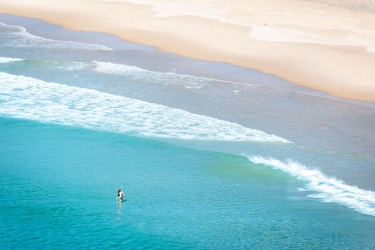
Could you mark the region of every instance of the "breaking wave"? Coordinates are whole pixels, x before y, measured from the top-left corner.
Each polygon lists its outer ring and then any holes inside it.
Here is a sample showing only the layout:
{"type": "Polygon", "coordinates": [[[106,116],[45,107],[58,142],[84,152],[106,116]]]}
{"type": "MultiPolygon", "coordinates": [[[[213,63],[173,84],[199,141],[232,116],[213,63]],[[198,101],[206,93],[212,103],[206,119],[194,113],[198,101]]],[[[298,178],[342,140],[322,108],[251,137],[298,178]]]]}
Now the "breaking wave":
{"type": "Polygon", "coordinates": [[[0,63],[8,63],[20,61],[23,61],[23,59],[17,58],[1,57],[0,58],[0,63]]]}
{"type": "Polygon", "coordinates": [[[363,190],[357,187],[348,185],[342,181],[325,175],[318,170],[309,168],[297,162],[292,161],[284,162],[271,158],[265,158],[258,156],[253,156],[248,159],[257,164],[261,164],[285,172],[298,179],[306,182],[306,188],[300,191],[311,191],[315,193],[307,196],[318,199],[324,202],[337,203],[361,213],[367,215],[375,216],[375,192],[363,190]]]}
{"type": "Polygon", "coordinates": [[[77,49],[100,50],[112,50],[105,46],[96,44],[92,44],[69,41],[54,40],[49,39],[34,35],[28,32],[24,27],[13,25],[8,25],[0,22],[0,46],[11,47],[15,48],[20,47],[29,47],[44,48],[77,49]]]}
{"type": "Polygon", "coordinates": [[[5,73],[0,73],[0,115],[43,122],[91,129],[125,133],[138,136],[181,139],[196,140],[241,141],[275,142],[288,143],[286,139],[257,130],[244,127],[238,124],[188,112],[182,110],[129,98],[109,94],[98,91],[48,82],[33,78],[5,73]]]}
{"type": "Polygon", "coordinates": [[[199,88],[203,86],[209,82],[226,82],[228,81],[219,80],[203,77],[194,76],[182,74],[178,74],[174,72],[162,72],[152,71],[144,69],[134,66],[123,64],[119,64],[108,62],[102,62],[94,61],[92,71],[104,74],[108,74],[125,76],[130,80],[140,81],[140,80],[144,81],[159,82],[166,84],[178,84],[186,86],[192,88],[199,88]]]}

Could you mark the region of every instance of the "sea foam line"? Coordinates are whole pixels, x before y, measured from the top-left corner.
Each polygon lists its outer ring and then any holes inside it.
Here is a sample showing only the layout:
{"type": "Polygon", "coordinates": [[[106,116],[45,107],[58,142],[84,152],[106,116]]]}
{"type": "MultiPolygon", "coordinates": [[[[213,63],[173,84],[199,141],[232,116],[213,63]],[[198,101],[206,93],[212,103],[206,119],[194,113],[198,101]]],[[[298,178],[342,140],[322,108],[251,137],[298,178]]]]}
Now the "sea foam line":
{"type": "Polygon", "coordinates": [[[50,48],[78,49],[93,50],[112,50],[108,47],[103,45],[85,43],[70,41],[55,40],[42,37],[29,33],[24,27],[20,26],[12,25],[8,25],[0,22],[0,46],[21,47],[27,47],[50,48]]]}
{"type": "Polygon", "coordinates": [[[12,62],[23,61],[23,59],[17,58],[1,57],[0,58],[0,63],[8,63],[12,62]]]}
{"type": "Polygon", "coordinates": [[[188,112],[182,110],[129,98],[109,94],[93,90],[42,81],[34,78],[4,73],[0,73],[0,115],[17,118],[27,119],[41,122],[116,132],[125,133],[138,136],[195,140],[240,141],[274,142],[289,143],[286,139],[257,130],[244,127],[238,124],[188,112]]]}
{"type": "Polygon", "coordinates": [[[178,74],[174,72],[162,72],[152,71],[133,66],[128,65],[124,64],[118,64],[109,62],[105,62],[93,61],[93,66],[92,71],[95,72],[105,74],[119,75],[124,76],[131,80],[138,80],[163,83],[164,84],[174,84],[183,85],[190,88],[200,88],[207,83],[212,82],[230,82],[211,78],[195,76],[188,75],[182,74],[178,74]]]}
{"type": "Polygon", "coordinates": [[[301,189],[301,191],[311,191],[317,193],[308,195],[308,197],[316,198],[324,202],[337,203],[347,207],[365,215],[375,216],[375,192],[364,190],[354,186],[347,185],[342,181],[335,178],[328,177],[318,170],[309,168],[299,163],[290,160],[285,163],[273,158],[264,158],[260,156],[253,156],[248,159],[257,164],[261,164],[285,172],[298,179],[306,182],[306,189],[301,189]]]}

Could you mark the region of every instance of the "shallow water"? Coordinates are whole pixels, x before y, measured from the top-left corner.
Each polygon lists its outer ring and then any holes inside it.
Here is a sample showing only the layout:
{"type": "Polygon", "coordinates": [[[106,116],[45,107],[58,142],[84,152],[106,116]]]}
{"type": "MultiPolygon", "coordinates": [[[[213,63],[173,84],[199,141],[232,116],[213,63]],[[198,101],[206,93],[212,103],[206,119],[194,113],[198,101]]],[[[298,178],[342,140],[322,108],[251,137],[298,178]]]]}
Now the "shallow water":
{"type": "MultiPolygon", "coordinates": [[[[273,76],[222,65],[223,70],[215,71],[217,65],[166,55],[143,47],[119,45],[114,47],[70,41],[59,41],[30,34],[25,28],[0,23],[0,118],[1,224],[1,244],[7,248],[64,248],[73,247],[124,248],[193,248],[204,249],[263,248],[317,248],[370,249],[375,243],[371,236],[374,229],[375,203],[374,163],[375,143],[375,109],[341,101],[293,88],[273,76]],[[115,198],[118,186],[125,190],[126,202],[118,204],[115,198]]],[[[38,22],[34,29],[52,27],[38,22]]]]}
{"type": "Polygon", "coordinates": [[[336,204],[322,204],[306,197],[297,189],[304,184],[284,174],[252,163],[243,157],[218,153],[192,150],[150,140],[139,139],[125,135],[43,124],[22,120],[2,118],[1,136],[3,146],[1,152],[1,232],[2,246],[6,248],[65,248],[76,247],[121,248],[125,247],[162,249],[169,248],[223,248],[228,249],[253,247],[266,249],[275,247],[318,248],[329,246],[335,248],[344,248],[351,246],[370,249],[375,242],[370,236],[373,229],[373,217],[360,215],[336,204]],[[119,205],[115,198],[118,185],[125,189],[125,202],[119,205]]]}

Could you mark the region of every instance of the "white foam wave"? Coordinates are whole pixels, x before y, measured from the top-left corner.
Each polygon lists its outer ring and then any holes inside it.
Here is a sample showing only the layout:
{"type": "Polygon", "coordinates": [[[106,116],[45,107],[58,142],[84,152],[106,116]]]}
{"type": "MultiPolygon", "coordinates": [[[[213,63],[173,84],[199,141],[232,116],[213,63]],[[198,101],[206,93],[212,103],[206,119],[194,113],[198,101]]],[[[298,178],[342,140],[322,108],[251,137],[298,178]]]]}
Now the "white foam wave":
{"type": "Polygon", "coordinates": [[[81,88],[46,82],[33,78],[4,73],[0,73],[0,115],[17,118],[28,119],[42,122],[87,128],[91,129],[125,133],[138,136],[199,140],[242,141],[276,142],[289,143],[285,139],[233,123],[187,112],[177,109],[124,97],[104,93],[94,90],[81,88]]]}
{"type": "Polygon", "coordinates": [[[17,58],[1,57],[0,58],[0,63],[6,63],[19,61],[23,61],[23,59],[17,58]]]}
{"type": "Polygon", "coordinates": [[[173,72],[161,72],[151,71],[139,68],[135,66],[131,66],[123,64],[118,64],[107,62],[102,62],[94,61],[94,66],[92,70],[99,73],[109,74],[120,75],[126,76],[128,80],[145,81],[158,82],[166,84],[177,85],[182,85],[188,88],[200,88],[204,86],[208,81],[225,82],[223,81],[209,78],[193,76],[181,74],[177,74],[173,72]]]}
{"type": "Polygon", "coordinates": [[[300,191],[312,191],[317,193],[308,195],[308,197],[316,198],[324,202],[337,203],[361,213],[367,215],[375,216],[375,192],[363,190],[357,187],[348,185],[342,181],[335,178],[328,177],[316,169],[310,169],[303,165],[293,161],[289,161],[285,163],[275,159],[269,158],[268,159],[258,156],[249,157],[249,160],[255,163],[265,165],[277,170],[280,170],[287,173],[296,178],[304,181],[307,183],[305,189],[300,189],[300,191]]]}
{"type": "Polygon", "coordinates": [[[94,61],[94,67],[93,71],[100,72],[98,73],[103,73],[121,75],[125,75],[127,76],[137,74],[141,74],[149,71],[137,67],[124,64],[118,64],[107,62],[102,62],[94,61]]]}
{"type": "Polygon", "coordinates": [[[31,63],[33,64],[37,62],[38,63],[49,64],[47,65],[52,66],[58,69],[69,71],[88,70],[93,67],[92,63],[82,62],[78,62],[72,61],[74,62],[68,62],[48,61],[36,61],[19,58],[1,57],[0,58],[0,64],[2,63],[23,62],[27,63],[31,63]]]}
{"type": "Polygon", "coordinates": [[[0,22],[0,32],[6,32],[4,33],[15,32],[26,32],[26,29],[24,27],[15,25],[8,25],[0,22]]]}
{"type": "Polygon", "coordinates": [[[93,66],[89,63],[83,62],[52,62],[56,64],[58,69],[70,71],[87,70],[88,70],[93,66]]]}
{"type": "Polygon", "coordinates": [[[12,25],[8,25],[0,22],[0,45],[14,47],[27,47],[50,48],[58,48],[77,49],[100,50],[111,50],[111,49],[103,45],[83,43],[70,41],[53,40],[34,35],[28,32],[25,28],[18,26],[12,25]]]}

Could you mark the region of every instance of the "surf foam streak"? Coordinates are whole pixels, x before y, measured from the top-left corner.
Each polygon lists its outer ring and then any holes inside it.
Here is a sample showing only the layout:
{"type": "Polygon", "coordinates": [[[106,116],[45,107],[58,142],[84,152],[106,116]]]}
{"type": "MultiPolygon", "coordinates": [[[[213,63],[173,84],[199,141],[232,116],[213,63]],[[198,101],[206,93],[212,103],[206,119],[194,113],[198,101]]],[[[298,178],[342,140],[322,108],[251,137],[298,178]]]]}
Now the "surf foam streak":
{"type": "Polygon", "coordinates": [[[298,179],[306,182],[306,190],[316,192],[316,194],[307,195],[309,197],[316,198],[324,202],[337,203],[361,213],[367,215],[375,216],[375,192],[363,190],[357,187],[348,185],[342,181],[334,178],[328,177],[316,169],[310,169],[296,162],[290,161],[286,163],[270,158],[267,159],[259,156],[248,157],[251,162],[268,166],[274,169],[283,171],[298,179]]]}
{"type": "Polygon", "coordinates": [[[208,82],[212,81],[219,82],[226,82],[228,81],[217,80],[209,78],[193,76],[181,74],[177,74],[173,72],[161,72],[151,71],[139,68],[135,66],[131,66],[123,64],[117,64],[109,62],[102,62],[94,61],[94,66],[92,71],[105,74],[110,74],[126,76],[130,80],[134,80],[138,81],[140,80],[144,81],[159,82],[166,84],[177,84],[184,85],[191,88],[200,88],[208,82]]]}
{"type": "Polygon", "coordinates": [[[160,105],[100,92],[95,90],[81,88],[46,82],[33,78],[4,73],[0,73],[0,115],[48,123],[79,127],[91,129],[125,133],[138,136],[199,140],[242,141],[276,142],[289,143],[285,139],[256,130],[250,129],[237,124],[160,105]]]}
{"type": "Polygon", "coordinates": [[[0,63],[7,63],[12,62],[23,61],[23,59],[17,58],[1,57],[0,58],[0,63]]]}
{"type": "Polygon", "coordinates": [[[104,45],[81,43],[79,42],[67,41],[53,40],[34,35],[28,32],[24,27],[13,25],[8,25],[0,22],[0,46],[19,47],[27,47],[50,48],[54,48],[77,49],[100,50],[112,50],[104,45]]]}

